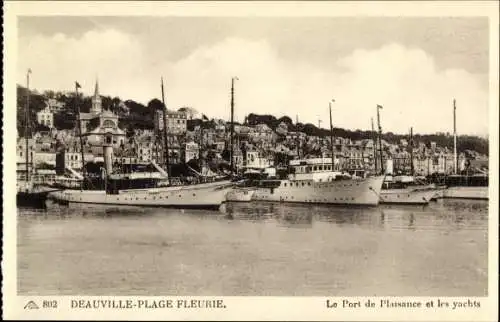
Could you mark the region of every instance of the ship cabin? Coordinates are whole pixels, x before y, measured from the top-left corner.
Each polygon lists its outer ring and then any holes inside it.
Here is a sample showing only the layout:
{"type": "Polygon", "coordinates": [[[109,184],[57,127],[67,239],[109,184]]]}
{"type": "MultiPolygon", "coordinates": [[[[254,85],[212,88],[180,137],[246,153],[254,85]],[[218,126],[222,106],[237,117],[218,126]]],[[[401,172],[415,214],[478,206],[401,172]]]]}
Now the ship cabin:
{"type": "Polygon", "coordinates": [[[289,165],[290,173],[288,179],[292,181],[309,180],[317,182],[325,182],[353,178],[353,176],[348,173],[338,171],[338,160],[334,160],[333,168],[331,158],[312,158],[314,159],[298,160],[291,160],[289,165]]]}
{"type": "Polygon", "coordinates": [[[390,175],[386,175],[382,186],[382,189],[386,190],[387,189],[403,189],[416,184],[415,180],[413,176],[403,175],[394,176],[390,175]]]}

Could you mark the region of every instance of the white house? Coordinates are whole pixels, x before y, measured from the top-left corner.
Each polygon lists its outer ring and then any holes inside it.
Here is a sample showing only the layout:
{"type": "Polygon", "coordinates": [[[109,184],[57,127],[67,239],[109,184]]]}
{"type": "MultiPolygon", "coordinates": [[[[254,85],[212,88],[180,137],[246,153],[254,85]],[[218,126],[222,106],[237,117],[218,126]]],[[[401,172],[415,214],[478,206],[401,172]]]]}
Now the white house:
{"type": "Polygon", "coordinates": [[[53,114],[48,106],[47,107],[37,113],[37,122],[42,125],[46,126],[50,128],[53,128],[54,125],[53,120],[53,114]]]}
{"type": "Polygon", "coordinates": [[[197,143],[193,142],[187,142],[185,146],[185,162],[187,162],[193,159],[195,159],[199,158],[199,146],[197,143]]]}

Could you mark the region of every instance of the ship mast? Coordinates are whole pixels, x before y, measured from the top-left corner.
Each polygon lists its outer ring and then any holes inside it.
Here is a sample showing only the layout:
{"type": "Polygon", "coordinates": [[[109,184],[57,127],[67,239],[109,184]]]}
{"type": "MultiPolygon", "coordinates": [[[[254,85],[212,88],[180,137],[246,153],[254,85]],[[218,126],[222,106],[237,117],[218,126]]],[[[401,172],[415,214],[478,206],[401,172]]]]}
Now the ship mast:
{"type": "Polygon", "coordinates": [[[202,113],[202,119],[200,125],[200,143],[198,154],[199,152],[199,159],[200,173],[203,173],[203,126],[204,120],[203,116],[204,116],[202,113]]]}
{"type": "Polygon", "coordinates": [[[411,127],[410,130],[410,160],[411,176],[414,176],[414,171],[413,154],[413,127],[411,127]]]}
{"type": "Polygon", "coordinates": [[[374,128],[373,117],[371,119],[371,126],[373,137],[373,141],[374,161],[375,173],[377,173],[377,140],[376,133],[374,128]]]}
{"type": "Polygon", "coordinates": [[[168,142],[168,138],[167,119],[167,108],[165,103],[164,92],[163,77],[161,77],[161,91],[162,95],[163,113],[164,136],[164,155],[165,163],[167,174],[167,183],[170,184],[170,171],[168,142]]]}
{"type": "Polygon", "coordinates": [[[296,138],[297,154],[297,159],[300,159],[300,142],[298,132],[299,134],[298,125],[299,121],[298,117],[298,113],[296,116],[296,138]]]}
{"type": "Polygon", "coordinates": [[[82,174],[85,180],[86,176],[85,165],[84,152],[84,148],[82,134],[81,126],[80,111],[80,107],[78,103],[79,94],[78,92],[78,88],[82,88],[78,82],[75,82],[75,102],[77,113],[78,130],[80,145],[81,152],[82,166],[82,174]]]}
{"type": "Polygon", "coordinates": [[[332,102],[336,102],[335,101],[333,98],[329,103],[329,112],[330,130],[330,140],[331,158],[331,170],[334,171],[334,152],[333,133],[332,112],[332,107],[331,109],[332,102]]]}
{"type": "Polygon", "coordinates": [[[453,99],[453,118],[454,136],[454,174],[457,174],[458,163],[457,154],[457,142],[456,123],[456,101],[457,100],[453,99]]]}
{"type": "Polygon", "coordinates": [[[383,108],[381,105],[377,105],[377,118],[379,134],[379,148],[380,160],[381,164],[380,165],[382,175],[384,172],[383,159],[382,150],[382,144],[381,140],[382,130],[380,122],[380,117],[379,110],[383,108]]]}
{"type": "Polygon", "coordinates": [[[234,163],[233,159],[234,149],[233,143],[234,129],[234,81],[239,79],[237,77],[233,77],[231,80],[231,112],[230,119],[231,117],[230,136],[230,160],[231,176],[233,176],[234,172],[234,163]]]}
{"type": "Polygon", "coordinates": [[[31,69],[28,69],[27,74],[27,100],[25,112],[25,134],[24,132],[25,140],[25,150],[26,156],[25,154],[26,166],[26,182],[28,182],[30,173],[29,172],[29,134],[28,136],[29,128],[29,113],[30,97],[29,80],[29,76],[32,72],[31,69]]]}

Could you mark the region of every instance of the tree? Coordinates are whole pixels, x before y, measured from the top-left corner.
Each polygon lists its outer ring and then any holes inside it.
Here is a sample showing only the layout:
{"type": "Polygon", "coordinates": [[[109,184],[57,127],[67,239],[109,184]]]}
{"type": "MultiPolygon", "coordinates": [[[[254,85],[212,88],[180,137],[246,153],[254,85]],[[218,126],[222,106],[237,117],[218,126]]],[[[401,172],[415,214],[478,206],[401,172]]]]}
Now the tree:
{"type": "Polygon", "coordinates": [[[157,110],[161,110],[160,111],[164,109],[162,101],[159,100],[159,99],[153,98],[147,105],[147,109],[151,112],[153,113],[157,111],[157,110]]]}
{"type": "Polygon", "coordinates": [[[56,97],[56,93],[54,91],[50,90],[47,90],[43,92],[43,96],[48,97],[46,98],[54,99],[56,97]]]}
{"type": "Polygon", "coordinates": [[[73,111],[63,110],[53,115],[55,116],[54,117],[54,126],[56,129],[63,130],[69,130],[75,128],[77,119],[77,115],[73,111]]]}
{"type": "Polygon", "coordinates": [[[284,122],[285,123],[288,125],[294,124],[293,123],[291,118],[287,116],[284,116],[278,119],[278,123],[284,122]]]}

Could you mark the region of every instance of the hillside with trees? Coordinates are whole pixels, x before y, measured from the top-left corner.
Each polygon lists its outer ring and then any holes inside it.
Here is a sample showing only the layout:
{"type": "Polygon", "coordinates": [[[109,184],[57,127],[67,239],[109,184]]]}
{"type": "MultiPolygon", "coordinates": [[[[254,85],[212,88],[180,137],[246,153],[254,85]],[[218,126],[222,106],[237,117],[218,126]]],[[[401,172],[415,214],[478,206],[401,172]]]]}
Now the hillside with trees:
{"type": "MultiPolygon", "coordinates": [[[[58,129],[74,129],[76,122],[76,104],[79,104],[80,112],[90,112],[91,104],[91,96],[80,96],[77,101],[74,92],[62,92],[46,91],[42,94],[35,91],[30,91],[30,127],[32,132],[47,130],[49,129],[36,123],[36,113],[46,107],[46,98],[53,98],[63,103],[64,108],[54,115],[54,126],[58,129]]],[[[156,98],[151,99],[148,104],[144,105],[133,100],[122,101],[119,97],[101,96],[103,109],[112,111],[120,117],[120,126],[130,135],[134,134],[136,129],[147,129],[152,130],[154,126],[153,119],[156,111],[162,109],[163,105],[161,101],[156,98]]],[[[293,123],[292,119],[288,116],[277,118],[275,116],[266,114],[262,115],[251,113],[245,119],[246,124],[252,126],[263,123],[275,130],[281,122],[286,123],[289,131],[301,131],[310,136],[326,137],[330,135],[330,129],[320,128],[310,123],[293,123]]],[[[458,151],[472,150],[487,155],[489,151],[489,140],[477,136],[465,135],[459,135],[457,146],[458,151]]],[[[25,115],[27,88],[17,85],[17,127],[19,136],[24,136],[25,122],[25,115]]],[[[430,142],[436,142],[437,146],[453,148],[453,136],[445,134],[414,134],[414,142],[424,142],[430,148],[430,142]]],[[[353,140],[372,139],[374,135],[373,131],[351,130],[333,127],[333,136],[347,138],[353,140]]],[[[182,107],[178,109],[188,113],[188,130],[193,130],[198,124],[205,128],[215,128],[215,120],[206,118],[192,118],[198,113],[190,107],[182,107]]],[[[382,138],[390,143],[399,143],[401,139],[409,139],[408,134],[397,134],[390,132],[382,133],[382,138]]]]}

